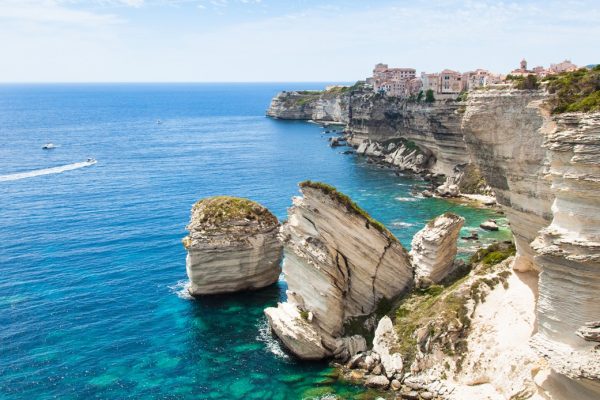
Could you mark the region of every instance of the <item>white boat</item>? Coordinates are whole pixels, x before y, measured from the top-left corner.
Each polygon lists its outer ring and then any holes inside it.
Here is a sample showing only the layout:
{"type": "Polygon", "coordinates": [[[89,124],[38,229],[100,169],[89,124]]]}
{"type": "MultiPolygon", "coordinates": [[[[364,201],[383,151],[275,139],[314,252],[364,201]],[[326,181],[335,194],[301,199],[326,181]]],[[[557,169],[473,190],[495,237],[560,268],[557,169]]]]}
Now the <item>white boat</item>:
{"type": "Polygon", "coordinates": [[[54,149],[56,146],[52,143],[48,143],[46,144],[41,148],[46,149],[54,149]]]}
{"type": "Polygon", "coordinates": [[[159,118],[156,122],[158,124],[162,124],[162,122],[159,118]]]}

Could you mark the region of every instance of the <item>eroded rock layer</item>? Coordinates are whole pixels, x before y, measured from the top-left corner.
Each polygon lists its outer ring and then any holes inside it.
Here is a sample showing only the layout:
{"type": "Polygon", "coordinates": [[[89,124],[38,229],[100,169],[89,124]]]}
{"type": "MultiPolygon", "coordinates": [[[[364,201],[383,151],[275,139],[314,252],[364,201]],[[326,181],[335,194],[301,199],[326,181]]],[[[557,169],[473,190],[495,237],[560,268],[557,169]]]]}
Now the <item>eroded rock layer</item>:
{"type": "MultiPolygon", "coordinates": [[[[282,229],[285,257],[283,269],[288,286],[288,301],[275,308],[267,308],[265,312],[275,333],[287,344],[294,338],[304,334],[295,325],[303,328],[308,323],[320,337],[324,355],[342,354],[351,355],[339,347],[346,347],[349,341],[340,339],[350,334],[344,326],[355,318],[368,316],[375,311],[382,301],[393,299],[408,289],[413,283],[413,272],[407,252],[389,231],[368,216],[346,197],[327,185],[307,182],[301,185],[303,197],[296,197],[288,213],[289,217],[282,229]],[[305,320],[286,324],[285,319],[289,319],[289,305],[295,306],[297,314],[292,318],[305,320]],[[282,324],[287,325],[285,330],[280,328],[282,324]]],[[[313,350],[308,351],[287,345],[300,358],[315,358],[313,350]]],[[[306,338],[307,348],[311,347],[314,336],[313,332],[306,338]]]]}
{"type": "Polygon", "coordinates": [[[276,282],[281,272],[280,263],[282,255],[282,246],[278,238],[279,223],[276,217],[259,204],[246,199],[218,196],[201,200],[193,206],[190,223],[187,227],[189,234],[182,240],[187,251],[186,269],[190,282],[189,292],[194,295],[225,293],[262,288],[276,282]]]}
{"type": "Polygon", "coordinates": [[[449,176],[454,175],[456,166],[467,165],[470,161],[461,132],[461,112],[464,108],[464,104],[456,101],[442,101],[431,104],[413,102],[406,100],[369,93],[361,93],[352,96],[350,101],[350,117],[347,129],[351,132],[350,142],[357,146],[366,140],[373,142],[384,142],[394,139],[402,138],[415,143],[423,152],[432,154],[436,161],[431,167],[431,171],[442,173],[449,176]]]}
{"type": "Polygon", "coordinates": [[[446,213],[431,221],[413,237],[410,253],[415,270],[415,279],[418,281],[438,283],[443,279],[451,272],[457,252],[457,240],[465,220],[460,216],[450,213],[446,213]]]}
{"type": "Polygon", "coordinates": [[[553,368],[558,372],[572,378],[581,379],[585,385],[594,387],[600,397],[600,353],[596,342],[578,334],[582,328],[593,326],[600,316],[600,117],[600,113],[588,114],[565,114],[554,118],[556,125],[548,134],[544,148],[548,149],[549,173],[552,193],[555,197],[552,207],[553,218],[551,224],[542,230],[532,246],[536,252],[535,262],[541,267],[538,307],[538,319],[539,329],[532,341],[536,349],[548,358],[553,368]]]}
{"type": "Polygon", "coordinates": [[[536,236],[538,231],[550,223],[552,196],[549,183],[542,178],[546,172],[546,151],[543,147],[546,131],[552,123],[548,114],[540,106],[547,96],[543,91],[488,90],[469,92],[468,104],[462,122],[462,129],[469,154],[494,192],[498,203],[503,206],[509,220],[517,248],[517,258],[514,268],[520,270],[538,269],[533,260],[534,253],[530,245],[536,236]]]}

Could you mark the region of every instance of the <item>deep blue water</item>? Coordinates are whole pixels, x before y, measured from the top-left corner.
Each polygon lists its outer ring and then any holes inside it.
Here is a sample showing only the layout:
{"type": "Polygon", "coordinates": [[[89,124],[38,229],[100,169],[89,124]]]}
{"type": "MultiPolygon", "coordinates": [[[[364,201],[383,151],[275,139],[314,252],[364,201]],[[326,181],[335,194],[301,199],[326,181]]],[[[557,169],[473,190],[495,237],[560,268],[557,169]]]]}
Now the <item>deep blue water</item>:
{"type": "Polygon", "coordinates": [[[409,247],[411,238],[429,219],[449,209],[466,216],[469,230],[494,213],[456,205],[442,200],[413,198],[410,186],[424,183],[365,163],[361,158],[339,154],[343,149],[330,149],[320,127],[310,123],[278,121],[263,117],[271,97],[280,90],[321,88],[323,84],[281,84],[0,85],[0,341],[0,399],[35,398],[85,399],[92,398],[267,398],[292,399],[333,391],[347,398],[359,389],[331,382],[329,368],[323,363],[299,363],[285,355],[266,329],[262,309],[275,304],[283,295],[285,282],[258,292],[194,300],[185,297],[185,252],[181,244],[192,203],[205,196],[226,194],[256,199],[284,219],[291,197],[298,194],[297,183],[308,178],[332,183],[383,222],[409,247]],[[38,176],[39,170],[85,161],[89,156],[98,160],[97,165],[38,176]],[[38,170],[22,180],[2,181],[6,175],[38,170]],[[46,152],[40,148],[47,141],[59,146],[46,152]]]}

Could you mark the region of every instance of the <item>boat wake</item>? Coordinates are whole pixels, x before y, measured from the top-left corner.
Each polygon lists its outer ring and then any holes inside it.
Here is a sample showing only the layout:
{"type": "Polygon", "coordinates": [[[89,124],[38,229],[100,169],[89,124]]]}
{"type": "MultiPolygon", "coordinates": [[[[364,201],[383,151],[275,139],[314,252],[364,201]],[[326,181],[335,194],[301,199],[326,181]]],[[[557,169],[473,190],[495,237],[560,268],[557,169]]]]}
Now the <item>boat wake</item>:
{"type": "Polygon", "coordinates": [[[0,175],[0,181],[11,181],[35,177],[45,175],[54,174],[58,174],[63,172],[77,169],[81,168],[88,167],[97,163],[97,160],[91,160],[89,161],[79,162],[51,168],[41,169],[25,172],[4,175],[0,175]]]}
{"type": "Polygon", "coordinates": [[[265,343],[267,351],[273,354],[277,357],[284,360],[288,360],[290,359],[289,355],[285,353],[279,341],[272,336],[271,332],[270,327],[266,318],[263,318],[259,323],[257,327],[259,331],[259,333],[255,340],[265,343]]]}

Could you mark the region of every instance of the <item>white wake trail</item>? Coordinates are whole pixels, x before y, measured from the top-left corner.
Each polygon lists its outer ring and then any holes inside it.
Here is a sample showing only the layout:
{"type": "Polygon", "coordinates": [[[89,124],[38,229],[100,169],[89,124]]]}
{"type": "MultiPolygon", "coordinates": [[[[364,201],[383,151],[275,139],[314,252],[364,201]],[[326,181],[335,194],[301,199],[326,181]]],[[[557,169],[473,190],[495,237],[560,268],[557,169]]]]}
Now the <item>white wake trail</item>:
{"type": "Polygon", "coordinates": [[[26,172],[3,175],[0,175],[0,181],[11,181],[29,178],[39,176],[51,174],[56,174],[64,172],[81,168],[88,167],[97,163],[96,159],[91,161],[87,161],[69,164],[61,166],[43,169],[40,169],[26,172]]]}

